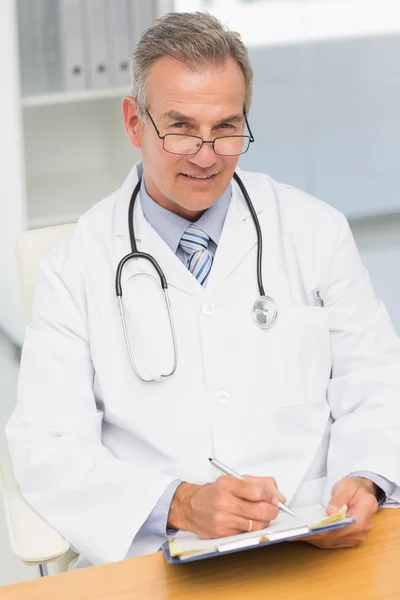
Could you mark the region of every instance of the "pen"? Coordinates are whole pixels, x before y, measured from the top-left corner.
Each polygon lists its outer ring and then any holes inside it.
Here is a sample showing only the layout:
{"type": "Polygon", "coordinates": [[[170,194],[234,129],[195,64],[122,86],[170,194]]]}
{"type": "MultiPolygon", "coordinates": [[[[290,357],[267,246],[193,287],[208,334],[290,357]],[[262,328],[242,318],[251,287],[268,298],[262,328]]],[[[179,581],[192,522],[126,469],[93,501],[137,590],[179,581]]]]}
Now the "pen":
{"type": "Polygon", "coordinates": [[[324,302],[320,295],[320,291],[318,290],[316,290],[314,294],[315,294],[315,306],[318,307],[324,307],[324,302]]]}
{"type": "MultiPolygon", "coordinates": [[[[244,480],[244,477],[229,467],[225,465],[216,459],[209,458],[209,460],[213,466],[225,474],[232,476],[239,479],[244,480]]],[[[288,507],[284,504],[278,500],[277,506],[280,510],[288,514],[293,517],[297,518],[297,515],[288,507]]]]}

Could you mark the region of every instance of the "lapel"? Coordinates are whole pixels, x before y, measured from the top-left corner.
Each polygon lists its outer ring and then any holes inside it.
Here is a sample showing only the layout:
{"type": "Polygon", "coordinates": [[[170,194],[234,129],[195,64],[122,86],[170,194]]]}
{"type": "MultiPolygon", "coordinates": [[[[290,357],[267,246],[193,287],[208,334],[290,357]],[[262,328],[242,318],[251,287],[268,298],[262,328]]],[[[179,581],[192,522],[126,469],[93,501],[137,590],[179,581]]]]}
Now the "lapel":
{"type": "MultiPolygon", "coordinates": [[[[209,298],[216,290],[229,276],[257,243],[257,234],[251,213],[237,183],[232,181],[232,197],[225,221],[207,286],[205,291],[209,298]]],[[[259,187],[252,176],[237,168],[237,172],[244,184],[257,215],[263,211],[264,203],[259,187]]]]}
{"type": "MultiPolygon", "coordinates": [[[[135,237],[139,251],[152,255],[159,264],[167,279],[169,287],[174,287],[192,296],[198,297],[204,300],[212,295],[219,285],[224,282],[254,246],[257,242],[256,229],[248,206],[236,182],[232,183],[232,198],[230,203],[208,283],[205,290],[170,249],[147,221],[143,214],[139,197],[135,203],[134,218],[135,237]]],[[[117,243],[117,262],[131,251],[128,224],[128,211],[131,194],[141,174],[141,164],[137,163],[132,169],[121,188],[117,193],[115,219],[117,243]]],[[[254,176],[237,169],[239,175],[244,183],[257,214],[261,213],[265,204],[263,195],[271,191],[264,185],[260,190],[260,179],[254,176]]],[[[144,258],[127,261],[122,273],[122,285],[135,273],[147,273],[159,277],[150,262],[144,258]]]]}
{"type": "MultiPolygon", "coordinates": [[[[198,282],[147,221],[143,214],[139,195],[135,203],[134,214],[134,230],[138,251],[150,254],[158,263],[166,277],[169,287],[174,287],[192,296],[204,296],[204,290],[198,282]]],[[[119,262],[123,257],[131,252],[128,224],[128,210],[132,192],[141,176],[141,165],[140,163],[133,168],[119,191],[116,206],[117,261],[119,262]]],[[[121,280],[123,287],[129,278],[138,273],[146,273],[160,279],[151,262],[143,258],[128,260],[122,272],[121,280]]]]}

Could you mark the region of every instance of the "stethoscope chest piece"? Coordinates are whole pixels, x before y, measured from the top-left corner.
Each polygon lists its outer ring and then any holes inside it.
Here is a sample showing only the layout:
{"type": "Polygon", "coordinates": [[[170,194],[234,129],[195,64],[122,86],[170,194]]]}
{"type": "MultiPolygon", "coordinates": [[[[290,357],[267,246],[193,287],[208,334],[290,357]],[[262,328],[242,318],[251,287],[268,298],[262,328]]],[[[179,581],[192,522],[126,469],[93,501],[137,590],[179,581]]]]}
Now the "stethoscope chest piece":
{"type": "Polygon", "coordinates": [[[260,296],[255,303],[253,307],[253,317],[256,323],[260,328],[265,329],[270,329],[275,322],[278,315],[278,307],[276,302],[271,297],[267,296],[260,296]]]}

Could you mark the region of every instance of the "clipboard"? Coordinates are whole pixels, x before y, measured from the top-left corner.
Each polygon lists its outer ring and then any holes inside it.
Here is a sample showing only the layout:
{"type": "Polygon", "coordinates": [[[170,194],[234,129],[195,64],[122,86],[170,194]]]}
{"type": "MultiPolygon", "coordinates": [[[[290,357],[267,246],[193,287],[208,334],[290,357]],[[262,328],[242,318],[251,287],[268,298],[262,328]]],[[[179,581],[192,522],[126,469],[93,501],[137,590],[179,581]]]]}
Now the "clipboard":
{"type": "MultiPolygon", "coordinates": [[[[256,549],[261,547],[312,536],[313,535],[346,527],[355,523],[353,519],[347,516],[347,505],[333,515],[324,519],[319,523],[309,524],[301,523],[300,519],[294,520],[293,527],[289,528],[285,525],[280,531],[278,522],[261,531],[241,534],[215,540],[201,540],[196,536],[192,536],[194,550],[187,549],[178,554],[179,549],[176,543],[177,538],[172,538],[165,543],[162,548],[166,561],[170,564],[182,564],[252,549],[256,549]],[[200,544],[204,544],[205,548],[200,549],[200,544]]],[[[308,507],[304,510],[320,509],[324,510],[323,507],[308,507]]],[[[289,523],[286,518],[285,522],[281,516],[281,522],[289,523]]]]}

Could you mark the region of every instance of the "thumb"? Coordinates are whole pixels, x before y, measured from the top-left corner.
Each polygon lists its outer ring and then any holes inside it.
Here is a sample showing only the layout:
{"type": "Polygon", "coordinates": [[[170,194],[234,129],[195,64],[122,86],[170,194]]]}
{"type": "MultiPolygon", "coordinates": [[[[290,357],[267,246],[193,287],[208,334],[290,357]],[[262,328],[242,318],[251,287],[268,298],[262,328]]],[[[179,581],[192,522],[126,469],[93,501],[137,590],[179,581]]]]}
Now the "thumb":
{"type": "Polygon", "coordinates": [[[327,514],[331,515],[338,511],[343,505],[349,505],[350,502],[355,492],[357,487],[353,481],[348,478],[344,478],[334,485],[332,489],[330,502],[326,510],[327,514]]]}

